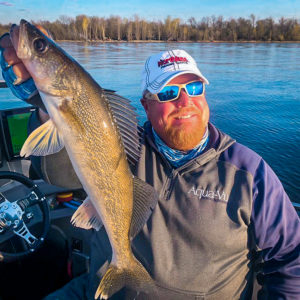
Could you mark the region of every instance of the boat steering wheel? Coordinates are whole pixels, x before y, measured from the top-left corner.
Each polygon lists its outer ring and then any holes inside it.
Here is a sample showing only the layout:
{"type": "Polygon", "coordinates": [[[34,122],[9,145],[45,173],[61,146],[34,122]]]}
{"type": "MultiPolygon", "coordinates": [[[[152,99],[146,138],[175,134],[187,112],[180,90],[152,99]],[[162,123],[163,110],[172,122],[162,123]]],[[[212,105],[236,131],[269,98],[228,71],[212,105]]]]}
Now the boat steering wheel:
{"type": "Polygon", "coordinates": [[[9,253],[0,251],[0,261],[12,261],[29,254],[35,251],[44,241],[50,226],[50,218],[49,207],[46,198],[35,183],[24,175],[18,173],[6,171],[0,171],[0,179],[9,179],[17,181],[29,188],[29,194],[25,197],[12,202],[5,198],[3,194],[0,193],[0,245],[3,243],[8,241],[16,235],[25,240],[26,247],[29,250],[13,253],[9,253]],[[32,211],[31,206],[37,205],[37,203],[42,213],[42,232],[39,237],[35,237],[28,229],[26,223],[28,223],[30,219],[34,218],[34,214],[32,211]]]}

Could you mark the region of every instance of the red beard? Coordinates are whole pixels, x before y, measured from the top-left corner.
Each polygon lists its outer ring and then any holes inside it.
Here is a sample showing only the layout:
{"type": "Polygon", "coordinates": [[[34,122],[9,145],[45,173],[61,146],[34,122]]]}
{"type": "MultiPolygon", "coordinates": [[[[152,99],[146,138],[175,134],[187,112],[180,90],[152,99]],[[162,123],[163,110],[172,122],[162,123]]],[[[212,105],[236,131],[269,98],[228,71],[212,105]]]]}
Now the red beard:
{"type": "Polygon", "coordinates": [[[172,126],[172,122],[164,128],[164,136],[168,136],[168,146],[174,149],[186,151],[192,149],[200,143],[203,136],[206,130],[207,122],[203,122],[201,119],[202,114],[198,111],[194,109],[188,108],[190,109],[184,109],[177,112],[172,113],[171,118],[175,118],[181,116],[189,114],[196,115],[196,120],[193,121],[193,124],[183,122],[180,126],[172,126]]]}

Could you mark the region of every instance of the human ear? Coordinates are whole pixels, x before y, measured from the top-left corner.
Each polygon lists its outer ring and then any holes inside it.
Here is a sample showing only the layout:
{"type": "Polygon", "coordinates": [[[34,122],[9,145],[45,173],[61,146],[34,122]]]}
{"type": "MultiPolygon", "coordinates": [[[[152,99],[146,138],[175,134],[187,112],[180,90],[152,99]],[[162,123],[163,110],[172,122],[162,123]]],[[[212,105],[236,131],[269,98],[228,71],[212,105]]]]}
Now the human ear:
{"type": "Polygon", "coordinates": [[[141,98],[140,101],[142,105],[143,106],[146,113],[148,114],[149,106],[149,101],[145,100],[147,99],[141,98]]]}

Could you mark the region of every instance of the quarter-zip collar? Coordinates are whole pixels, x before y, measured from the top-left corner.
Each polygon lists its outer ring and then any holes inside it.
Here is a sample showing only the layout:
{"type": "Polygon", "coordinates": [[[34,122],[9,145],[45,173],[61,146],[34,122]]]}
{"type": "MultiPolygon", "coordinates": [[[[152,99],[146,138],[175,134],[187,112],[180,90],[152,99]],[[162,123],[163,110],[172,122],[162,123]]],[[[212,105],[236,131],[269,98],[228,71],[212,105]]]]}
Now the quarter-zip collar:
{"type": "Polygon", "coordinates": [[[209,122],[208,124],[208,128],[210,135],[208,144],[200,155],[194,158],[187,162],[183,165],[177,168],[171,166],[169,162],[165,157],[159,150],[155,144],[151,124],[148,120],[144,125],[145,133],[145,137],[147,141],[155,151],[159,153],[159,154],[162,159],[171,170],[175,169],[179,172],[184,172],[189,171],[202,165],[206,163],[211,160],[231,146],[235,141],[231,137],[217,129],[214,125],[209,122]]]}

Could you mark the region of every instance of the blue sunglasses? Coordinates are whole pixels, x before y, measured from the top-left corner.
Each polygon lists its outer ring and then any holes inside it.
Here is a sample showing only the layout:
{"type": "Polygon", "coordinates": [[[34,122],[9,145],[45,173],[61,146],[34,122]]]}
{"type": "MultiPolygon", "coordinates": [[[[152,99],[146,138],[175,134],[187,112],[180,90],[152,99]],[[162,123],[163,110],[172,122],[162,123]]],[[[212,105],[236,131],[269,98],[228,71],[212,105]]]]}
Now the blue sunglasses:
{"type": "Polygon", "coordinates": [[[203,82],[199,80],[195,81],[193,81],[183,84],[174,84],[165,86],[159,93],[155,94],[151,94],[151,98],[156,100],[160,102],[164,102],[175,101],[179,97],[181,89],[184,88],[186,92],[190,97],[194,97],[203,95],[205,89],[204,86],[203,82]]]}

